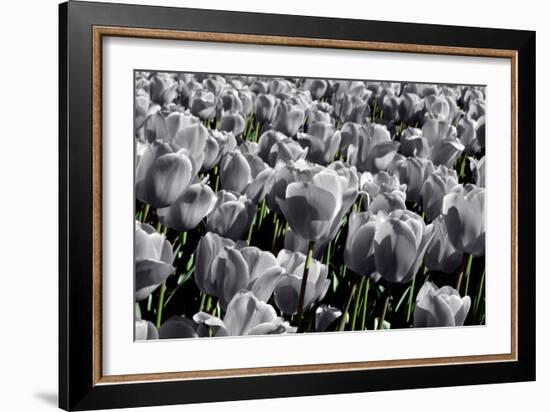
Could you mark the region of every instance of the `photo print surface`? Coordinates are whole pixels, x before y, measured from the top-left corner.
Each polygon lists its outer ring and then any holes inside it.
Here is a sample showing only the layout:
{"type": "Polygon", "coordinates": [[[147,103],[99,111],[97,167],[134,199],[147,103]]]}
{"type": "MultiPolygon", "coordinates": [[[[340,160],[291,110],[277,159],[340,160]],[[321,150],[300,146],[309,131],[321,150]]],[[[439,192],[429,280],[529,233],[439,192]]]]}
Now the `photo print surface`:
{"type": "Polygon", "coordinates": [[[477,85],[431,84],[397,81],[345,80],[175,72],[134,71],[135,200],[135,274],[135,341],[144,340],[415,328],[485,325],[485,87],[477,85]]]}

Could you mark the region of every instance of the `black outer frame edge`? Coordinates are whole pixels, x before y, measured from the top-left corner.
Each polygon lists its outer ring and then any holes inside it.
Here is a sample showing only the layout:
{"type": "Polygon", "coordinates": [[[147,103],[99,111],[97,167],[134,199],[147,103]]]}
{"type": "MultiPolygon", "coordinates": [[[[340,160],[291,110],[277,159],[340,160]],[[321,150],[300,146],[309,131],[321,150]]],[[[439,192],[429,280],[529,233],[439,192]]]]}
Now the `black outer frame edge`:
{"type": "Polygon", "coordinates": [[[58,78],[59,82],[58,99],[59,103],[58,124],[59,131],[58,188],[58,197],[59,205],[58,215],[59,219],[58,238],[59,292],[58,327],[58,357],[59,361],[58,380],[58,406],[65,409],[69,408],[68,397],[68,381],[69,375],[67,369],[68,364],[67,351],[68,324],[67,319],[68,309],[67,282],[68,278],[67,267],[67,225],[66,221],[67,213],[67,151],[68,147],[67,140],[67,69],[68,65],[67,46],[67,38],[68,10],[67,3],[59,4],[58,12],[59,26],[58,53],[59,63],[59,73],[58,78]]]}
{"type": "Polygon", "coordinates": [[[518,156],[525,161],[518,163],[519,182],[518,203],[518,240],[521,245],[518,273],[535,274],[535,33],[530,31],[477,28],[266,14],[71,1],[60,6],[60,211],[60,310],[60,348],[59,407],[68,410],[80,410],[300,396],[524,381],[535,380],[535,276],[519,276],[518,301],[518,362],[502,362],[483,364],[432,366],[344,372],[318,373],[125,384],[118,384],[93,386],[92,377],[92,175],[91,171],[92,55],[92,25],[117,26],[326,38],[518,50],[518,156]]]}

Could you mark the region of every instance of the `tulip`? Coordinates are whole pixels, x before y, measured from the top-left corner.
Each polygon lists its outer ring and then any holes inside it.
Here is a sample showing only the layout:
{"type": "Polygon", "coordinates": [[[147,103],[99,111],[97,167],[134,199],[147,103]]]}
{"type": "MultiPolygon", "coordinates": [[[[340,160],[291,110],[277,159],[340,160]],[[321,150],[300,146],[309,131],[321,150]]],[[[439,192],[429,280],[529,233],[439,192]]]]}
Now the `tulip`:
{"type": "Polygon", "coordinates": [[[384,96],[382,106],[383,117],[385,121],[397,122],[399,119],[399,107],[401,100],[398,96],[388,94],[384,96]]]}
{"type": "Polygon", "coordinates": [[[204,159],[201,170],[204,171],[208,171],[218,164],[223,155],[234,150],[237,145],[236,140],[233,134],[223,131],[208,129],[209,136],[208,134],[206,141],[204,159]]]}
{"type": "Polygon", "coordinates": [[[289,94],[291,91],[293,86],[292,85],[288,80],[277,78],[270,80],[269,83],[269,92],[274,95],[276,96],[279,94],[289,94]]]}
{"type": "Polygon", "coordinates": [[[347,236],[344,253],[344,261],[347,267],[355,273],[361,276],[369,276],[376,271],[374,256],[374,238],[376,230],[376,215],[368,212],[358,213],[353,211],[350,216],[347,236]]]}
{"type": "MultiPolygon", "coordinates": [[[[259,137],[258,144],[258,155],[266,162],[270,162],[270,154],[272,149],[274,145],[286,139],[287,138],[284,134],[272,129],[265,132],[259,137]]],[[[270,163],[272,166],[274,164],[270,163]]]]}
{"type": "Polygon", "coordinates": [[[308,149],[307,158],[309,161],[325,165],[332,161],[339,147],[340,141],[340,133],[336,133],[330,123],[317,122],[311,125],[307,134],[303,133],[298,133],[297,139],[303,147],[308,149]]]}
{"type": "Polygon", "coordinates": [[[172,245],[166,240],[165,236],[160,234],[150,225],[141,223],[136,221],[135,226],[135,253],[134,257],[135,263],[135,297],[136,301],[141,301],[148,297],[175,269],[172,265],[173,257],[172,245]]]}
{"type": "Polygon", "coordinates": [[[227,112],[222,115],[221,122],[221,130],[233,133],[236,137],[242,134],[245,128],[245,121],[243,117],[240,113],[236,112],[227,112]]]}
{"type": "Polygon", "coordinates": [[[158,330],[157,329],[152,322],[145,320],[135,320],[135,340],[138,341],[151,340],[155,340],[159,338],[158,330]]]}
{"type": "MultiPolygon", "coordinates": [[[[275,303],[283,313],[290,315],[296,314],[298,311],[299,298],[306,261],[306,255],[299,252],[293,252],[283,249],[278,253],[277,260],[280,266],[284,269],[284,273],[275,288],[274,295],[275,303]]],[[[323,299],[331,282],[327,278],[329,268],[315,259],[311,259],[308,271],[303,304],[303,309],[305,310],[318,301],[323,299]]]]}
{"type": "Polygon", "coordinates": [[[267,201],[270,209],[276,212],[277,214],[282,215],[283,213],[279,206],[279,202],[285,200],[286,191],[289,184],[295,182],[308,182],[312,179],[313,175],[323,170],[322,166],[309,163],[302,159],[297,160],[297,161],[279,165],[275,170],[273,178],[273,186],[271,192],[268,193],[267,197],[267,201]]]}
{"type": "Polygon", "coordinates": [[[217,274],[211,270],[213,261],[221,252],[227,246],[232,247],[236,244],[230,239],[224,238],[212,232],[207,233],[201,237],[196,250],[196,261],[194,275],[196,285],[202,292],[212,296],[217,295],[217,274]]]}
{"type": "Polygon", "coordinates": [[[423,115],[424,107],[424,102],[417,94],[413,93],[402,93],[401,100],[398,109],[399,115],[399,119],[403,122],[407,123],[412,124],[422,119],[423,115]]]}
{"type": "Polygon", "coordinates": [[[273,145],[269,153],[268,163],[273,167],[277,167],[278,165],[292,163],[290,162],[295,162],[306,157],[308,152],[307,148],[305,149],[296,141],[290,138],[286,138],[278,142],[273,145]]]}
{"type": "Polygon", "coordinates": [[[256,247],[245,247],[239,248],[234,245],[228,245],[223,248],[213,260],[210,270],[215,276],[216,292],[214,296],[218,297],[221,308],[225,310],[227,305],[238,291],[244,289],[252,291],[255,297],[263,301],[267,302],[273,293],[275,287],[283,272],[274,256],[269,252],[262,251],[256,247]]]}
{"type": "Polygon", "coordinates": [[[169,103],[174,100],[177,94],[177,88],[178,84],[168,74],[164,73],[160,73],[152,76],[149,86],[150,92],[151,100],[160,105],[165,105],[163,104],[169,103]]]}
{"type": "Polygon", "coordinates": [[[254,110],[254,104],[256,96],[256,95],[249,90],[239,90],[238,92],[238,96],[240,99],[242,103],[243,108],[242,106],[241,112],[245,118],[246,117],[254,110]]]}
{"type": "Polygon", "coordinates": [[[185,149],[186,150],[193,165],[193,170],[195,174],[201,169],[204,161],[206,144],[207,144],[208,130],[201,123],[195,123],[189,126],[184,127],[177,132],[171,143],[172,146],[177,150],[185,149]]]}
{"type": "Polygon", "coordinates": [[[450,242],[443,216],[439,216],[433,223],[434,229],[434,236],[428,246],[424,258],[424,262],[427,268],[430,270],[451,274],[452,273],[456,273],[463,261],[463,253],[455,249],[451,242],[450,242]]]}
{"type": "Polygon", "coordinates": [[[356,166],[359,171],[366,171],[377,172],[382,170],[386,170],[391,163],[399,147],[399,142],[392,141],[389,133],[386,127],[372,123],[368,123],[364,128],[364,133],[360,134],[357,146],[351,144],[348,150],[348,158],[350,163],[356,166]]]}
{"type": "Polygon", "coordinates": [[[254,104],[255,116],[256,120],[262,124],[266,123],[271,121],[274,114],[275,109],[275,105],[277,100],[273,95],[261,94],[257,96],[254,104]]]}
{"type": "Polygon", "coordinates": [[[209,336],[205,327],[184,316],[173,316],[162,324],[158,330],[159,339],[170,339],[189,338],[204,337],[209,336]]]}
{"type": "Polygon", "coordinates": [[[480,151],[482,146],[477,138],[477,122],[470,118],[465,117],[460,120],[457,127],[457,131],[460,141],[465,147],[466,152],[470,154],[474,154],[480,151]]]}
{"type": "Polygon", "coordinates": [[[401,157],[396,159],[396,160],[391,167],[392,172],[398,177],[400,182],[406,185],[406,196],[408,201],[413,202],[417,202],[420,200],[422,187],[428,176],[432,174],[435,169],[433,163],[429,160],[416,157],[401,157]]]}
{"type": "Polygon", "coordinates": [[[471,184],[457,185],[444,197],[443,202],[442,211],[450,241],[456,249],[474,256],[482,256],[485,252],[485,189],[477,187],[471,184]]]}
{"type": "Polygon", "coordinates": [[[272,123],[274,129],[283,133],[288,136],[292,137],[295,136],[298,131],[303,124],[305,118],[305,114],[303,110],[297,106],[291,106],[288,102],[281,101],[276,105],[272,123]]]}
{"type": "Polygon", "coordinates": [[[463,144],[458,140],[456,128],[446,121],[433,119],[427,119],[422,128],[422,133],[428,142],[431,150],[430,157],[434,164],[438,165],[441,164],[450,167],[454,161],[465,148],[463,144]]]}
{"type": "Polygon", "coordinates": [[[234,240],[238,240],[242,238],[251,222],[256,212],[256,206],[248,199],[244,196],[238,197],[228,192],[220,191],[225,193],[218,193],[218,198],[213,211],[208,215],[207,222],[207,229],[220,235],[234,240]]]}
{"type": "Polygon", "coordinates": [[[315,330],[318,332],[323,332],[327,330],[343,313],[337,308],[329,305],[320,305],[315,312],[315,330]]]}
{"type": "Polygon", "coordinates": [[[186,150],[184,149],[176,153],[171,152],[171,149],[165,144],[154,144],[149,146],[144,150],[136,169],[136,197],[140,200],[154,207],[161,208],[171,205],[183,192],[191,181],[193,170],[193,165],[186,150]]]}
{"type": "Polygon", "coordinates": [[[365,100],[360,97],[347,93],[345,93],[340,99],[336,101],[334,107],[339,119],[342,123],[351,122],[363,125],[370,113],[370,107],[365,100]]]}
{"type": "Polygon", "coordinates": [[[323,122],[328,123],[332,122],[332,115],[331,117],[332,107],[328,103],[324,103],[329,107],[319,109],[319,104],[310,106],[307,111],[306,119],[308,124],[312,124],[316,122],[323,122]]]}
{"type": "Polygon", "coordinates": [[[256,335],[277,334],[290,333],[295,332],[295,328],[290,327],[288,323],[279,318],[272,306],[256,298],[252,292],[243,290],[236,293],[228,306],[223,320],[203,312],[197,313],[193,318],[195,322],[209,326],[214,332],[214,336],[235,336],[256,335]]]}
{"type": "Polygon", "coordinates": [[[309,91],[313,99],[317,100],[324,96],[324,95],[327,90],[328,84],[326,80],[318,79],[306,79],[304,83],[304,88],[309,91]]]}
{"type": "Polygon", "coordinates": [[[479,160],[475,160],[477,159],[471,157],[469,158],[470,166],[472,173],[474,177],[476,186],[481,187],[485,187],[485,155],[479,160]]]}
{"type": "Polygon", "coordinates": [[[326,169],[313,175],[310,181],[304,182],[294,182],[287,185],[284,199],[278,199],[278,203],[290,227],[300,236],[311,241],[318,240],[329,233],[333,221],[337,216],[343,203],[345,178],[340,177],[334,170],[326,169]]]}
{"type": "Polygon", "coordinates": [[[390,193],[397,191],[406,192],[406,185],[400,184],[399,178],[395,175],[391,175],[385,171],[381,171],[373,175],[371,172],[364,172],[361,176],[359,185],[362,191],[366,193],[371,200],[383,193],[390,193]]]}
{"type": "Polygon", "coordinates": [[[402,132],[400,139],[401,144],[399,149],[400,153],[406,157],[416,157],[427,158],[430,153],[430,149],[428,145],[427,139],[422,136],[422,131],[419,129],[409,127],[402,132]]]}
{"type": "Polygon", "coordinates": [[[416,300],[416,304],[414,312],[414,327],[435,327],[458,326],[463,326],[465,320],[471,305],[471,300],[469,296],[461,298],[459,293],[449,285],[438,289],[432,282],[426,282],[419,291],[416,300]]]}
{"type": "Polygon", "coordinates": [[[236,90],[232,89],[228,89],[221,95],[222,110],[230,112],[243,112],[243,104],[236,90]]]}
{"type": "Polygon", "coordinates": [[[427,216],[429,221],[436,219],[441,214],[442,210],[443,199],[450,190],[458,184],[458,179],[456,171],[443,166],[438,166],[426,179],[421,188],[421,194],[423,209],[427,216]]]}
{"type": "Polygon", "coordinates": [[[187,113],[176,112],[172,112],[167,116],[165,120],[168,134],[168,138],[171,143],[175,139],[178,132],[183,129],[189,126],[195,125],[200,121],[195,117],[187,113]]]}
{"type": "Polygon", "coordinates": [[[379,211],[383,211],[389,214],[391,212],[395,210],[401,210],[406,209],[405,198],[406,200],[406,194],[400,190],[396,190],[392,192],[387,192],[378,194],[368,205],[367,209],[370,213],[374,215],[378,213],[379,211]]]}
{"type": "Polygon", "coordinates": [[[425,251],[433,235],[433,225],[426,226],[422,218],[409,210],[396,210],[387,215],[382,212],[378,213],[376,223],[376,232],[374,236],[374,257],[376,270],[387,282],[396,283],[407,283],[415,276],[422,262],[425,251]]]}
{"type": "Polygon", "coordinates": [[[344,123],[340,130],[339,130],[341,138],[340,147],[340,151],[343,153],[347,153],[347,150],[350,145],[357,147],[359,140],[359,135],[364,132],[363,127],[357,123],[348,122],[344,123]]]}
{"type": "Polygon", "coordinates": [[[216,112],[217,100],[214,94],[210,92],[202,90],[200,90],[192,95],[190,110],[192,114],[198,117],[202,120],[210,120],[215,116],[216,112]]]}
{"type": "Polygon", "coordinates": [[[166,208],[158,209],[157,213],[160,222],[168,227],[177,231],[188,231],[194,229],[213,209],[216,202],[216,196],[211,188],[207,185],[203,183],[197,183],[189,186],[176,201],[166,208]]]}
{"type": "Polygon", "coordinates": [[[238,151],[234,151],[226,154],[222,160],[220,169],[221,187],[226,190],[234,191],[242,194],[252,179],[252,174],[250,166],[245,157],[238,151]]]}

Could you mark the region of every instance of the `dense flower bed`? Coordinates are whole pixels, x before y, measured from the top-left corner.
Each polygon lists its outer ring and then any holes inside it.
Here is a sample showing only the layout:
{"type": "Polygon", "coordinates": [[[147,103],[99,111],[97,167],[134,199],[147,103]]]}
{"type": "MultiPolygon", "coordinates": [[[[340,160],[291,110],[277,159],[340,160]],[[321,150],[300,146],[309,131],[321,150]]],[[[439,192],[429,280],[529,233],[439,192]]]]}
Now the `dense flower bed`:
{"type": "Polygon", "coordinates": [[[135,193],[136,197],[135,260],[136,339],[176,338],[399,328],[473,325],[485,323],[485,181],[485,91],[483,87],[426,84],[171,73],[137,72],[135,80],[135,193]]]}

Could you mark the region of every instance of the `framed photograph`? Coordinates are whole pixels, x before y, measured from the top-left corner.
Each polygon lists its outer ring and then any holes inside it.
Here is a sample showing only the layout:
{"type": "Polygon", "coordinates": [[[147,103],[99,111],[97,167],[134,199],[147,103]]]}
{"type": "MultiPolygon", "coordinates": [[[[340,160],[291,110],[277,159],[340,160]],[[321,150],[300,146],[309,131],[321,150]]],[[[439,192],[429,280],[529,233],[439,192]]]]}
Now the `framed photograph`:
{"type": "Polygon", "coordinates": [[[60,4],[60,378],[60,408],[79,410],[535,380],[535,32],[524,31],[82,2],[60,4]]]}

